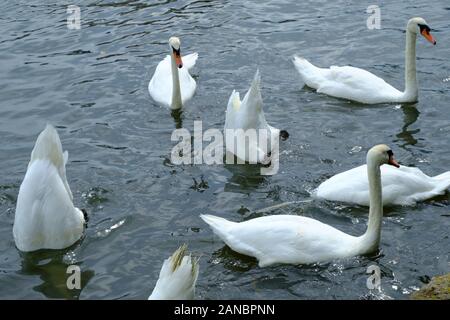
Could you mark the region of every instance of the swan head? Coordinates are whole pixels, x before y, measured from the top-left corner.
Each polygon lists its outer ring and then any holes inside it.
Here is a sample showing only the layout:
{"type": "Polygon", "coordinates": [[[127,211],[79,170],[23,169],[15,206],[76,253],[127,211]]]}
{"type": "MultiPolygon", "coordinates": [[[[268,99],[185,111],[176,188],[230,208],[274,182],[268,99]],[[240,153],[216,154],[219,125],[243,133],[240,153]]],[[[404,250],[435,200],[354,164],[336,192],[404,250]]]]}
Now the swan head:
{"type": "Polygon", "coordinates": [[[171,48],[172,52],[172,56],[175,60],[175,62],[179,69],[183,67],[183,63],[181,57],[180,49],[181,43],[179,38],[177,37],[171,37],[169,40],[169,44],[171,48]]]}
{"type": "Polygon", "coordinates": [[[381,166],[383,164],[387,164],[392,165],[398,168],[400,167],[400,166],[396,160],[395,161],[394,155],[391,149],[391,148],[386,145],[382,144],[373,147],[368,151],[367,156],[367,163],[371,162],[381,166]]]}
{"type": "Polygon", "coordinates": [[[422,36],[434,45],[436,45],[436,41],[430,32],[431,30],[424,18],[418,17],[416,17],[409,20],[408,23],[407,27],[408,31],[409,31],[415,34],[419,31],[422,36]]]}

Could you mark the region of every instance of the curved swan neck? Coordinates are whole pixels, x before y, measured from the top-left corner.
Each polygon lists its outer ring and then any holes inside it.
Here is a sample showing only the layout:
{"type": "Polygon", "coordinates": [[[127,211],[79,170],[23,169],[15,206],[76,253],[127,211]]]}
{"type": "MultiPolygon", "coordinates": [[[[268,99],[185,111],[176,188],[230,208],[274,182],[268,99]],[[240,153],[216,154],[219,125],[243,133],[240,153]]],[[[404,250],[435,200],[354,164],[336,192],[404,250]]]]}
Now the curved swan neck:
{"type": "Polygon", "coordinates": [[[405,100],[413,102],[417,100],[418,94],[418,85],[416,75],[416,39],[417,35],[409,30],[407,27],[406,34],[406,39],[405,62],[405,100]]]}
{"type": "Polygon", "coordinates": [[[174,109],[179,109],[182,107],[181,92],[179,76],[178,67],[177,67],[175,59],[172,53],[170,54],[171,58],[171,62],[172,80],[172,97],[171,108],[174,109]]]}
{"type": "Polygon", "coordinates": [[[382,195],[380,164],[375,161],[368,159],[367,164],[367,169],[369,184],[370,205],[369,214],[369,218],[367,230],[363,236],[363,243],[364,251],[368,253],[377,249],[380,241],[381,231],[381,223],[383,214],[382,195]]]}

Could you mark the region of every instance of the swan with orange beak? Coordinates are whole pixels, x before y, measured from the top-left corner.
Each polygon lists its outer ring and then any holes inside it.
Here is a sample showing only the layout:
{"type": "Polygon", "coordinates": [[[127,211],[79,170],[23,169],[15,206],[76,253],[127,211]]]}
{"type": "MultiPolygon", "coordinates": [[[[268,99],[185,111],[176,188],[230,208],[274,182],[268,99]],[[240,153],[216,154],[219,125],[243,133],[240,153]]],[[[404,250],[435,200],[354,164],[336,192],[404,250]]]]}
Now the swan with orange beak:
{"type": "Polygon", "coordinates": [[[367,104],[392,103],[413,103],[418,101],[418,84],[416,72],[416,41],[418,32],[430,42],[436,45],[436,41],[430,32],[430,28],[425,20],[419,17],[416,17],[409,20],[407,24],[406,31],[405,66],[405,87],[404,91],[400,91],[389,84],[383,79],[366,70],[350,66],[332,66],[329,68],[320,68],[315,66],[305,59],[297,56],[294,58],[293,62],[305,85],[317,90],[318,93],[323,93],[332,96],[367,104]]]}
{"type": "Polygon", "coordinates": [[[181,42],[179,38],[175,37],[169,38],[170,54],[163,60],[159,63],[152,78],[149,83],[148,88],[151,97],[160,105],[174,109],[181,109],[187,101],[193,97],[196,89],[196,82],[189,73],[189,71],[195,64],[198,57],[198,53],[193,53],[182,57],[181,52],[181,42]]]}

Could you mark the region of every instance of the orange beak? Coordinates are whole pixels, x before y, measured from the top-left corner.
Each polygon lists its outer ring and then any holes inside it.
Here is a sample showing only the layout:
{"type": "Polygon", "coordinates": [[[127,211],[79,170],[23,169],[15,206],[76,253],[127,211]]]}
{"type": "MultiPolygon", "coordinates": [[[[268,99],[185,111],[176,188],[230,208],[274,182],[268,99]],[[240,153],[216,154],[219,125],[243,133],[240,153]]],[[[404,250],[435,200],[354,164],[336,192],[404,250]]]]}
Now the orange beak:
{"type": "Polygon", "coordinates": [[[388,164],[396,167],[399,168],[400,166],[396,160],[395,160],[394,156],[390,156],[389,159],[388,164]]]}
{"type": "Polygon", "coordinates": [[[422,36],[425,38],[434,45],[436,45],[436,41],[429,31],[425,29],[421,31],[422,36]]]}
{"type": "Polygon", "coordinates": [[[174,50],[173,53],[175,59],[176,65],[179,67],[177,68],[182,68],[183,66],[182,58],[181,57],[180,50],[174,50]]]}

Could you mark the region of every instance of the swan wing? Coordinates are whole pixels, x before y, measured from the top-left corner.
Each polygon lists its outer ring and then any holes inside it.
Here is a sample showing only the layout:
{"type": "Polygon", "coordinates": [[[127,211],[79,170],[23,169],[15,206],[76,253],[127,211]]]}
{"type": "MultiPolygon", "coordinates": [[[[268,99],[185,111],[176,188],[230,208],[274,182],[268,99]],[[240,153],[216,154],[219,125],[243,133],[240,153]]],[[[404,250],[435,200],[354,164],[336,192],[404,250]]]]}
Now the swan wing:
{"type": "Polygon", "coordinates": [[[347,66],[340,67],[336,66],[331,66],[324,80],[316,91],[338,97],[353,100],[364,103],[376,103],[399,99],[402,93],[387,83],[381,78],[363,69],[347,66]]]}
{"type": "Polygon", "coordinates": [[[198,53],[196,52],[194,53],[193,53],[183,56],[182,60],[183,62],[183,67],[188,68],[186,69],[190,70],[194,67],[196,62],[198,58],[198,53]]]}
{"type": "Polygon", "coordinates": [[[171,64],[170,55],[167,55],[157,66],[148,86],[148,90],[150,94],[154,101],[161,105],[166,107],[170,107],[172,99],[172,83],[171,64]]]}
{"type": "Polygon", "coordinates": [[[182,101],[183,105],[189,100],[192,98],[195,92],[196,88],[196,82],[193,78],[189,73],[188,69],[184,66],[182,68],[178,69],[180,82],[180,86],[182,101]]]}
{"type": "Polygon", "coordinates": [[[363,69],[349,66],[332,66],[329,68],[319,68],[313,65],[305,59],[298,57],[294,57],[294,63],[295,67],[302,77],[306,85],[315,89],[319,92],[332,96],[370,104],[388,102],[398,102],[401,98],[403,93],[390,85],[381,78],[363,69]]]}
{"type": "MultiPolygon", "coordinates": [[[[384,165],[380,167],[381,173],[383,204],[413,205],[417,202],[436,195],[434,191],[437,183],[430,177],[425,174],[418,168],[402,166],[399,169],[388,165],[384,165]]],[[[369,206],[369,190],[367,172],[367,166],[363,165],[338,174],[325,181],[316,189],[315,194],[317,197],[329,200],[353,203],[369,206]]]]}

